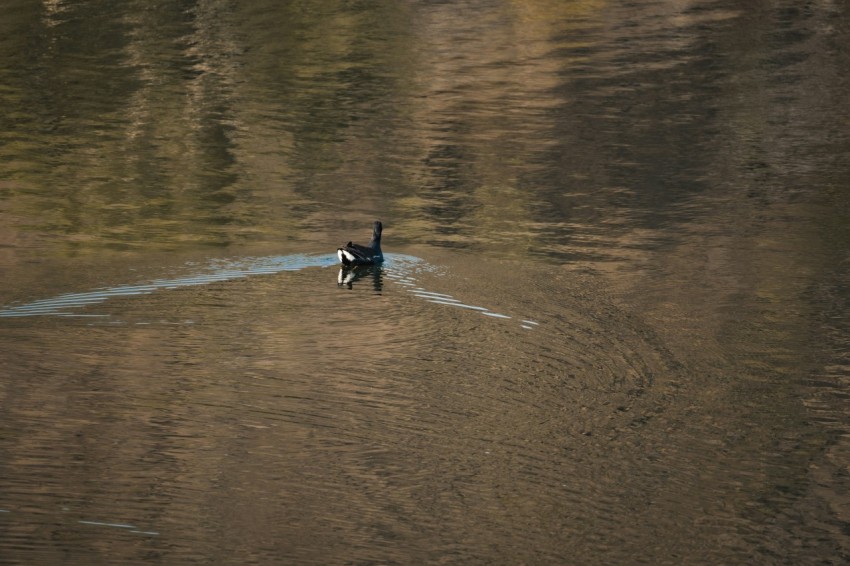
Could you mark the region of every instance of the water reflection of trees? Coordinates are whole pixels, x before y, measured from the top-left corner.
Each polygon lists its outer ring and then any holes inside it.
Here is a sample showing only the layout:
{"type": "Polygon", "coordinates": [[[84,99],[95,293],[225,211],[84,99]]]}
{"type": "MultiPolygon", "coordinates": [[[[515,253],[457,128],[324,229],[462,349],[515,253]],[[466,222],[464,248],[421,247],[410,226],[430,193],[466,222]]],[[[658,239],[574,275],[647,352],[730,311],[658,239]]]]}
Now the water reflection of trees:
{"type": "MultiPolygon", "coordinates": [[[[789,9],[756,13],[733,6],[644,6],[543,2],[494,4],[486,10],[453,4],[390,5],[333,3],[307,7],[299,3],[205,1],[163,4],[112,2],[98,4],[46,2],[39,7],[21,1],[4,21],[3,115],[0,125],[11,214],[37,233],[62,233],[62,245],[94,250],[106,246],[177,246],[297,238],[304,225],[326,232],[343,218],[395,217],[395,237],[513,254],[536,253],[555,259],[616,257],[658,245],[659,230],[706,211],[699,198],[742,172],[758,193],[768,171],[809,175],[792,156],[811,143],[814,129],[826,127],[832,142],[847,143],[829,124],[799,122],[803,132],[791,137],[782,116],[802,116],[811,99],[810,78],[829,85],[834,61],[811,48],[816,40],[835,45],[837,27],[822,38],[815,34],[842,14],[789,9]],[[748,37],[771,56],[754,59],[748,37]]],[[[834,99],[827,94],[815,100],[821,106],[834,99]]]]}

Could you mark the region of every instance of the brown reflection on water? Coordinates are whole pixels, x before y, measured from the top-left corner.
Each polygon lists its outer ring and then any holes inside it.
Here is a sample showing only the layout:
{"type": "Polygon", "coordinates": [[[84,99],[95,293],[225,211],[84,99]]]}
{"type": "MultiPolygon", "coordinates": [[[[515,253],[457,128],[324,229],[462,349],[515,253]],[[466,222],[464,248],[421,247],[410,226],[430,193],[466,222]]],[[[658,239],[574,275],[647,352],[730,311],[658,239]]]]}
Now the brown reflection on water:
{"type": "Polygon", "coordinates": [[[823,372],[822,363],[837,353],[836,344],[819,343],[821,332],[817,302],[810,303],[812,273],[823,273],[836,258],[814,252],[810,245],[819,238],[817,229],[789,232],[798,219],[820,214],[818,207],[773,207],[771,218],[761,221],[756,231],[743,238],[725,223],[753,226],[749,219],[755,210],[740,202],[738,208],[690,225],[692,235],[651,264],[649,278],[620,273],[615,280],[624,287],[625,299],[656,324],[675,357],[687,357],[690,377],[678,392],[678,405],[686,408],[679,433],[693,440],[686,445],[666,447],[666,470],[690,470],[691,480],[674,486],[664,495],[674,501],[686,501],[703,516],[694,524],[670,525],[674,540],[695,528],[723,539],[724,547],[752,557],[752,549],[747,541],[722,534],[724,523],[746,518],[747,525],[738,532],[761,539],[767,552],[802,560],[812,555],[830,555],[829,543],[811,543],[813,548],[793,552],[775,538],[781,533],[806,539],[812,531],[835,529],[816,511],[826,504],[844,510],[848,502],[842,481],[825,489],[817,485],[822,466],[837,471],[833,457],[812,464],[813,454],[845,451],[844,443],[822,428],[811,426],[817,415],[807,408],[810,396],[822,394],[805,385],[808,375],[823,372]],[[763,504],[753,509],[751,496],[763,504]],[[697,488],[712,485],[710,493],[697,488]]]}
{"type": "MultiPolygon", "coordinates": [[[[9,382],[3,410],[11,431],[3,449],[18,456],[2,464],[10,511],[3,536],[23,542],[20,556],[109,555],[133,559],[145,553],[179,560],[280,555],[307,561],[437,559],[449,552],[467,556],[480,539],[516,556],[549,560],[565,556],[566,547],[547,543],[552,522],[569,542],[576,534],[569,516],[581,517],[582,494],[601,473],[591,454],[650,407],[667,385],[653,382],[671,369],[653,340],[614,307],[594,300],[604,311],[561,302],[555,315],[549,287],[527,293],[512,309],[544,309],[534,343],[519,324],[420,300],[404,286],[388,283],[377,296],[369,284],[339,290],[329,269],[308,270],[114,300],[78,314],[107,314],[107,319],[26,319],[4,328],[3,341],[18,346],[4,352],[3,367],[29,368],[26,381],[9,382]],[[620,321],[616,338],[603,336],[596,315],[620,321]],[[93,524],[133,525],[134,529],[93,524]]],[[[505,291],[487,283],[504,272],[497,268],[478,284],[460,286],[456,292],[488,296],[492,306],[507,303],[505,291]]],[[[452,278],[421,276],[417,285],[452,293],[452,278]]],[[[572,286],[588,301],[590,290],[572,286]]]]}
{"type": "Polygon", "coordinates": [[[0,555],[24,562],[177,561],[631,563],[840,563],[850,554],[846,470],[847,294],[848,13],[833,3],[582,2],[352,3],[252,3],[38,2],[8,2],[0,27],[0,308],[192,274],[215,260],[332,252],[340,243],[365,237],[374,218],[385,220],[387,249],[423,258],[419,271],[388,265],[378,275],[338,287],[336,269],[312,266],[109,299],[61,313],[0,321],[0,555]]]}

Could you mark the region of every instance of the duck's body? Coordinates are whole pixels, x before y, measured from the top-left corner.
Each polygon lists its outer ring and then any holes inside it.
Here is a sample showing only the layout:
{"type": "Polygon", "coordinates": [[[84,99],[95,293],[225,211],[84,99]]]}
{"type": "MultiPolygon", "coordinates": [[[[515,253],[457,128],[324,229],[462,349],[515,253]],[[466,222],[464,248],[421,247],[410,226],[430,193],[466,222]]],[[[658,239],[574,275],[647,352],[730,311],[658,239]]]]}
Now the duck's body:
{"type": "Polygon", "coordinates": [[[348,242],[345,246],[338,248],[337,253],[341,263],[346,266],[369,265],[373,265],[383,262],[383,256],[380,245],[381,239],[382,225],[380,221],[375,221],[373,227],[373,233],[372,238],[369,244],[365,246],[348,242]]]}

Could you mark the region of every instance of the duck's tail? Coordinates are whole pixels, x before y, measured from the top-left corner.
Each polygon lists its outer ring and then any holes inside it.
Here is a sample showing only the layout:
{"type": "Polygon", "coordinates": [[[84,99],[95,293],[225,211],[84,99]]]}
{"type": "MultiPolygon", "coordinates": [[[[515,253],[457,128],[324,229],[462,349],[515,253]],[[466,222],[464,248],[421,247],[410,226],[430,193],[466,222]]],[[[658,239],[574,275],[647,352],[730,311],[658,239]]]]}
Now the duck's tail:
{"type": "MultiPolygon", "coordinates": [[[[355,258],[355,257],[352,253],[341,247],[337,251],[338,257],[341,263],[345,266],[350,266],[355,258]]],[[[353,243],[349,242],[346,247],[350,247],[353,243]]]]}

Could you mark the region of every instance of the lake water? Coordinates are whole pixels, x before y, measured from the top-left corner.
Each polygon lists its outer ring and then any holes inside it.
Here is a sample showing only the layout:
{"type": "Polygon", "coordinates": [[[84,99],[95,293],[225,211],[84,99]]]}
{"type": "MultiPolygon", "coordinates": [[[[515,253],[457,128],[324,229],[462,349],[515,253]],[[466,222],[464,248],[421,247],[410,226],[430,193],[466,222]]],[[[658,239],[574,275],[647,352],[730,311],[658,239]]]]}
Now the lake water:
{"type": "Polygon", "coordinates": [[[9,0],[0,21],[0,563],[30,564],[222,563],[229,564],[839,564],[850,561],[850,12],[843,2],[647,1],[292,2],[212,0],[194,2],[9,0]],[[334,250],[346,241],[367,242],[373,219],[384,221],[383,266],[341,273],[334,250]]]}

